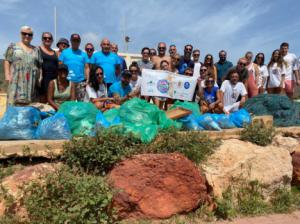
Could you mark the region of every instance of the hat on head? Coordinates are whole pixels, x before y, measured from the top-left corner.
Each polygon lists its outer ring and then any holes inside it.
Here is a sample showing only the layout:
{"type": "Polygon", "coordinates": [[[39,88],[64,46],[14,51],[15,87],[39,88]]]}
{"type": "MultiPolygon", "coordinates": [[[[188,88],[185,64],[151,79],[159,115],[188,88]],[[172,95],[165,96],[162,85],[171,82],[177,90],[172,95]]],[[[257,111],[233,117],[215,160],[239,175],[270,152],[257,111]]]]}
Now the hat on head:
{"type": "Polygon", "coordinates": [[[63,64],[59,64],[58,66],[58,70],[63,70],[67,71],[68,74],[68,69],[67,65],[63,64]]]}
{"type": "Polygon", "coordinates": [[[65,38],[60,38],[56,45],[58,48],[59,46],[59,44],[66,44],[69,48],[69,41],[65,38]]]}
{"type": "Polygon", "coordinates": [[[81,40],[81,38],[79,34],[78,34],[75,33],[71,35],[70,40],[73,40],[77,39],[81,40]]]}

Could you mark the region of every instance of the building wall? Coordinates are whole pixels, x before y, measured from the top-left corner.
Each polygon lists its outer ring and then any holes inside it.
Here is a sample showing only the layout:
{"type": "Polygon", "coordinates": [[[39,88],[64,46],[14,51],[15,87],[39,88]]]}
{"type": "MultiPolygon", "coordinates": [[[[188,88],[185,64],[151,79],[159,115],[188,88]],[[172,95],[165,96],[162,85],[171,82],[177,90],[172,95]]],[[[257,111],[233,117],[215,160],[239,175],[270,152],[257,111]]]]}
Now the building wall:
{"type": "Polygon", "coordinates": [[[128,67],[133,61],[137,61],[141,59],[142,58],[141,54],[124,53],[120,53],[119,51],[118,55],[124,58],[126,62],[126,63],[128,67]]]}

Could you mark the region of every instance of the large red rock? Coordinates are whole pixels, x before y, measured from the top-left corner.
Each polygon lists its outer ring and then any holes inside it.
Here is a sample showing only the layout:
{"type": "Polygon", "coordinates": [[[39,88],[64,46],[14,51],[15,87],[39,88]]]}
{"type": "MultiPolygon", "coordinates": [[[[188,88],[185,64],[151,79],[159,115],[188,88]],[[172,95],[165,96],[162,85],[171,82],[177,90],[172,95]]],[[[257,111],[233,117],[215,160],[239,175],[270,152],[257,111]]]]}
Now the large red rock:
{"type": "Polygon", "coordinates": [[[109,177],[115,189],[120,190],[114,197],[114,206],[117,208],[120,218],[151,218],[158,219],[167,218],[175,214],[189,212],[195,209],[202,203],[206,202],[209,198],[207,193],[206,182],[204,178],[195,164],[182,155],[177,153],[170,154],[145,154],[134,156],[133,158],[122,161],[110,172],[109,177]]]}
{"type": "Polygon", "coordinates": [[[300,187],[300,151],[296,151],[296,152],[292,154],[292,158],[293,172],[293,184],[294,184],[300,187]]]}

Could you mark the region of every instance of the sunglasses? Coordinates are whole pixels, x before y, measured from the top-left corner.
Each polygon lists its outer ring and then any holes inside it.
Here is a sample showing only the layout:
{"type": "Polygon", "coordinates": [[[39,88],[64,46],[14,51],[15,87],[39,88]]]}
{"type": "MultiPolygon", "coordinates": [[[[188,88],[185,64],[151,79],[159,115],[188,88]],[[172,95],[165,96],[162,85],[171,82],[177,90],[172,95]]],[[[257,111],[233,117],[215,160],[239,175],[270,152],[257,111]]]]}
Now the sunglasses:
{"type": "Polygon", "coordinates": [[[200,56],[200,54],[192,54],[195,56],[200,56]]]}
{"type": "Polygon", "coordinates": [[[186,51],[192,51],[192,48],[185,48],[186,51]]]}
{"type": "Polygon", "coordinates": [[[86,51],[90,52],[95,50],[92,48],[86,48],[86,51]]]}
{"type": "Polygon", "coordinates": [[[212,58],[211,57],[207,57],[206,60],[211,60],[212,58]]]}
{"type": "Polygon", "coordinates": [[[80,41],[80,39],[71,39],[71,42],[75,42],[79,43],[80,41]]]}
{"type": "Polygon", "coordinates": [[[147,55],[151,53],[148,52],[144,52],[141,54],[147,55]]]}
{"type": "Polygon", "coordinates": [[[259,59],[263,59],[265,57],[260,56],[256,57],[259,59]]]}
{"type": "Polygon", "coordinates": [[[99,73],[96,73],[97,76],[103,76],[103,72],[99,73]]]}
{"type": "Polygon", "coordinates": [[[165,50],[167,48],[163,47],[158,47],[159,50],[165,50]]]}
{"type": "Polygon", "coordinates": [[[239,65],[246,66],[248,64],[244,63],[240,63],[242,62],[238,63],[239,65]]]}
{"type": "Polygon", "coordinates": [[[137,70],[128,70],[132,73],[137,73],[139,71],[137,70]]]}
{"type": "Polygon", "coordinates": [[[200,69],[200,72],[204,72],[208,70],[206,69],[200,69]]]}
{"type": "Polygon", "coordinates": [[[46,41],[49,40],[47,41],[52,41],[54,39],[51,37],[43,37],[42,39],[46,41]]]}
{"type": "Polygon", "coordinates": [[[22,32],[20,33],[24,36],[33,37],[33,33],[30,33],[22,32]]]}
{"type": "Polygon", "coordinates": [[[206,83],[214,83],[214,81],[213,80],[210,80],[206,81],[206,83]]]}

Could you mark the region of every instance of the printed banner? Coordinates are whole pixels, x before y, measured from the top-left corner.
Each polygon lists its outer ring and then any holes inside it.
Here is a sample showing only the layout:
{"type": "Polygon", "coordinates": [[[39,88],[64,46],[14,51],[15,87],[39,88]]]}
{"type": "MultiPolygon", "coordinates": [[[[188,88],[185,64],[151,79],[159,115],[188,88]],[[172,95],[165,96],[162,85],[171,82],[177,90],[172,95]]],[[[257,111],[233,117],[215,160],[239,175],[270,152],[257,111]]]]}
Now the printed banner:
{"type": "Polygon", "coordinates": [[[197,82],[197,77],[189,77],[184,75],[180,75],[166,71],[158,70],[143,69],[142,72],[141,95],[146,96],[151,96],[164,97],[181,100],[192,101],[196,86],[197,82]]]}

